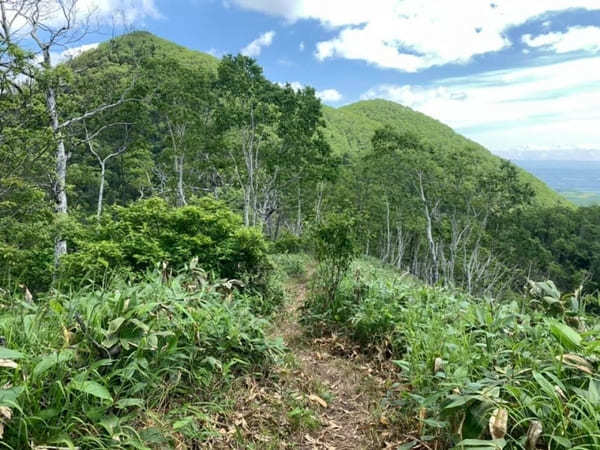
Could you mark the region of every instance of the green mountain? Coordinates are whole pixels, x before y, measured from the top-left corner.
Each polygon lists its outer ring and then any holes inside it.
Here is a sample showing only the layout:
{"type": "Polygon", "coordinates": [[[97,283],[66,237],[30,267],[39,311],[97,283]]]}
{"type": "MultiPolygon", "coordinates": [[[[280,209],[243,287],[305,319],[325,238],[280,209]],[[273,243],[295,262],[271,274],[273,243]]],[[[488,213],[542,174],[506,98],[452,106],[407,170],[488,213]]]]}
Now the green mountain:
{"type": "Polygon", "coordinates": [[[124,64],[134,62],[133,54],[137,57],[141,55],[173,59],[189,67],[216,72],[219,62],[214,56],[187,48],[144,31],[136,31],[102,43],[96,49],[88,51],[79,56],[72,61],[73,65],[92,67],[105,58],[112,58],[117,57],[120,62],[124,64]]]}
{"type": "MultiPolygon", "coordinates": [[[[382,100],[360,101],[337,109],[327,106],[322,107],[327,125],[325,135],[334,152],[338,154],[362,154],[368,150],[375,130],[384,126],[390,126],[400,131],[410,131],[437,147],[445,148],[450,152],[466,146],[479,155],[484,164],[482,171],[495,170],[500,159],[482,146],[460,135],[446,125],[426,115],[394,102],[382,100]]],[[[76,65],[97,65],[99,60],[116,55],[121,64],[131,63],[130,55],[138,55],[143,54],[174,59],[194,68],[215,72],[220,60],[208,54],[189,49],[146,32],[134,32],[101,44],[97,49],[85,53],[72,62],[76,65]]],[[[571,205],[569,201],[553,190],[540,180],[526,171],[519,169],[523,179],[533,187],[539,204],[544,206],[571,205]]]]}
{"type": "MultiPolygon", "coordinates": [[[[450,152],[467,147],[477,154],[483,162],[482,171],[493,170],[498,164],[500,158],[494,155],[481,145],[462,136],[446,125],[426,115],[394,102],[383,100],[370,100],[359,102],[338,108],[324,107],[324,114],[327,124],[327,129],[325,133],[332,148],[338,154],[363,154],[369,149],[371,139],[375,131],[383,126],[389,126],[399,131],[408,131],[420,136],[434,146],[443,148],[450,152]]],[[[519,169],[522,179],[530,184],[536,192],[537,201],[543,206],[570,205],[567,200],[529,172],[519,169]]]]}

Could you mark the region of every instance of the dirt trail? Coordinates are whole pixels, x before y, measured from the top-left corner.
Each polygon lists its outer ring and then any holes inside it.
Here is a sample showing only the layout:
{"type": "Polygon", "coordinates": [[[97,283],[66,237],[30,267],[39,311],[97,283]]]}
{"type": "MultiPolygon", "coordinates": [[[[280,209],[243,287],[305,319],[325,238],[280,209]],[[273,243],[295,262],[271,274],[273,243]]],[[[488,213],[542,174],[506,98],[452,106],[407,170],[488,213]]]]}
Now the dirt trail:
{"type": "Polygon", "coordinates": [[[229,439],[215,448],[298,449],[354,450],[361,449],[394,448],[388,440],[392,433],[386,430],[386,416],[381,404],[391,382],[385,379],[343,341],[335,336],[318,339],[306,338],[299,322],[300,311],[307,294],[307,279],[292,281],[288,287],[290,300],[276,321],[272,333],[274,337],[282,337],[291,354],[263,380],[257,382],[250,378],[246,378],[235,405],[235,416],[228,428],[229,439]]]}
{"type": "MultiPolygon", "coordinates": [[[[312,383],[322,384],[331,394],[331,401],[321,405],[319,409],[322,428],[314,433],[309,433],[304,436],[300,448],[349,449],[368,449],[380,447],[374,428],[376,428],[372,411],[383,397],[384,380],[369,373],[369,367],[358,362],[335,354],[337,352],[346,353],[344,345],[336,340],[335,336],[327,339],[316,339],[307,342],[303,339],[301,327],[298,323],[299,309],[304,302],[306,294],[306,283],[300,283],[295,286],[295,300],[289,306],[286,316],[290,321],[281,328],[284,340],[294,352],[299,362],[301,375],[312,383]]],[[[320,403],[318,399],[312,399],[316,403],[320,403]]]]}

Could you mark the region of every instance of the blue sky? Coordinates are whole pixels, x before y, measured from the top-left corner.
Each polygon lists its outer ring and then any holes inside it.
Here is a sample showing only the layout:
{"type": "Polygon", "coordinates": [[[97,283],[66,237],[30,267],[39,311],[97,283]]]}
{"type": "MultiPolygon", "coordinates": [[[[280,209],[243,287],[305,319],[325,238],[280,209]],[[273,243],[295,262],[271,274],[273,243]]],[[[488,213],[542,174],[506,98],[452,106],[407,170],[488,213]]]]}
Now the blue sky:
{"type": "MultiPolygon", "coordinates": [[[[190,48],[219,55],[244,52],[256,58],[272,81],[314,86],[328,105],[339,106],[363,99],[384,98],[404,104],[447,123],[458,131],[496,151],[512,149],[585,148],[600,149],[600,0],[190,0],[81,0],[87,3],[95,3],[106,17],[120,10],[131,27],[146,30],[190,48]]],[[[88,36],[88,42],[98,40],[98,36],[88,36]]]]}

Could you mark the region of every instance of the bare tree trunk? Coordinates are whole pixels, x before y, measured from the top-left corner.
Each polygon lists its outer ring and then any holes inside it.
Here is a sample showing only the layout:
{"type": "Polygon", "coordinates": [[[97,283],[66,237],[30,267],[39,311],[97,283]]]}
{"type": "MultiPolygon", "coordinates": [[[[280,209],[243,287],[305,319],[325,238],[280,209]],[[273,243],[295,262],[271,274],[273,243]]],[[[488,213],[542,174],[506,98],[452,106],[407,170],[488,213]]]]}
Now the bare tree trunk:
{"type": "Polygon", "coordinates": [[[324,191],[324,184],[323,182],[319,182],[317,186],[318,191],[318,195],[316,204],[315,209],[315,221],[317,224],[320,223],[321,210],[324,191]]]}
{"type": "Polygon", "coordinates": [[[250,226],[250,196],[247,189],[244,189],[244,223],[246,227],[250,226]]]}
{"type": "Polygon", "coordinates": [[[297,189],[297,216],[296,231],[296,235],[299,236],[302,234],[302,214],[301,197],[300,186],[298,186],[297,189]]]}
{"type": "Polygon", "coordinates": [[[391,240],[390,217],[390,206],[389,201],[386,197],[385,204],[386,202],[386,228],[385,249],[385,253],[382,259],[386,263],[390,259],[391,245],[391,240]]]}
{"type": "Polygon", "coordinates": [[[398,269],[402,269],[402,263],[406,249],[405,237],[402,229],[402,225],[398,222],[397,229],[397,249],[396,256],[395,265],[398,269]]]}
{"type": "Polygon", "coordinates": [[[184,167],[184,155],[175,155],[175,169],[178,177],[177,186],[177,206],[182,207],[187,205],[184,189],[183,175],[184,167]]]}
{"type": "MultiPolygon", "coordinates": [[[[56,140],[56,164],[55,168],[56,172],[56,179],[54,183],[53,190],[55,205],[55,212],[59,217],[68,214],[68,203],[66,189],[67,164],[68,156],[66,152],[64,140],[59,121],[55,91],[53,87],[49,86],[46,91],[46,106],[50,117],[52,130],[56,140]]],[[[54,261],[56,269],[59,265],[61,257],[67,253],[67,243],[63,236],[58,235],[55,242],[54,261]]],[[[43,50],[44,66],[49,69],[51,66],[51,55],[49,46],[44,46],[43,50]]]]}
{"type": "Polygon", "coordinates": [[[105,161],[101,162],[101,168],[100,183],[98,195],[97,214],[97,219],[100,220],[102,214],[103,202],[103,196],[105,180],[105,161]]]}
{"type": "Polygon", "coordinates": [[[433,223],[432,212],[429,207],[427,199],[425,195],[423,183],[423,173],[418,171],[419,186],[420,194],[423,205],[426,222],[426,234],[432,261],[432,268],[431,281],[433,285],[439,281],[439,270],[438,251],[437,246],[433,237],[433,223]]]}

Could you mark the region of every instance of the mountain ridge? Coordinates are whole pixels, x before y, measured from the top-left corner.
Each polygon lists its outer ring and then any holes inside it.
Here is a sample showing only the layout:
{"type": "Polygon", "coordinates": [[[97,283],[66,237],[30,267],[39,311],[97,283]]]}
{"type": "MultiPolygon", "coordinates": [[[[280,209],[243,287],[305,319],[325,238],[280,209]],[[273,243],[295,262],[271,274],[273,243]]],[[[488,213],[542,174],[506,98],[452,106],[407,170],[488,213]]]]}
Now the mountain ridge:
{"type": "MultiPolygon", "coordinates": [[[[359,101],[336,108],[326,105],[321,106],[326,126],[324,133],[334,153],[341,155],[345,154],[362,155],[369,149],[374,131],[387,125],[401,132],[409,131],[437,147],[444,147],[450,151],[467,146],[478,155],[485,166],[482,170],[493,170],[493,166],[497,166],[501,159],[481,145],[461,135],[445,124],[427,115],[395,102],[381,99],[359,101]]],[[[136,31],[102,43],[95,49],[87,51],[73,60],[74,64],[85,63],[108,52],[111,47],[119,49],[119,56],[127,61],[129,51],[151,52],[154,57],[168,57],[183,61],[191,66],[207,71],[216,72],[220,59],[206,53],[188,48],[145,31],[136,31]]],[[[536,202],[543,206],[570,205],[569,201],[532,174],[518,167],[521,178],[532,186],[536,194],[536,202]]]]}

